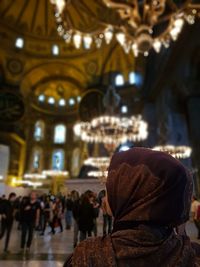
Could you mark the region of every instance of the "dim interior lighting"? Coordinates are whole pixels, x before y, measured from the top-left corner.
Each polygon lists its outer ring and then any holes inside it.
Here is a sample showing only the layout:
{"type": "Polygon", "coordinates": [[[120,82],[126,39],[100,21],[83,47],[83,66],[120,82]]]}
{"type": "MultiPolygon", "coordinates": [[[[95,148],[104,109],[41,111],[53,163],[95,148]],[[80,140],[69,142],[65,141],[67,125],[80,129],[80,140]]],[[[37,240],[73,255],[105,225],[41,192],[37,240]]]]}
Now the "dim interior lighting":
{"type": "Polygon", "coordinates": [[[57,24],[57,29],[58,33],[65,41],[67,43],[73,42],[76,49],[80,49],[83,44],[84,49],[89,49],[93,46],[100,48],[103,42],[108,45],[114,37],[126,53],[133,52],[136,58],[140,52],[145,56],[149,56],[149,50],[154,49],[158,54],[162,47],[167,47],[163,44],[176,40],[180,34],[185,23],[194,24],[198,13],[199,5],[192,2],[192,0],[182,1],[177,1],[173,0],[169,1],[165,0],[154,0],[144,1],[132,0],[132,4],[128,3],[131,1],[122,1],[120,2],[112,0],[102,0],[100,1],[106,12],[114,12],[114,16],[107,16],[106,21],[99,16],[98,19],[98,23],[99,27],[94,31],[82,32],[77,27],[72,19],[72,1],[58,0],[50,0],[54,8],[55,19],[57,24]],[[113,17],[117,17],[120,21],[113,20],[113,17]],[[168,26],[162,27],[163,23],[164,23],[168,26]],[[154,32],[157,27],[158,31],[154,32]]]}
{"type": "Polygon", "coordinates": [[[68,176],[69,174],[69,172],[67,171],[55,170],[51,169],[53,170],[46,170],[42,171],[42,174],[46,176],[68,176]]]}
{"type": "Polygon", "coordinates": [[[3,180],[4,178],[1,174],[0,176],[0,180],[3,180]]]}
{"type": "Polygon", "coordinates": [[[167,145],[163,145],[161,146],[157,146],[153,148],[153,150],[165,152],[169,154],[175,158],[180,159],[185,159],[190,157],[192,152],[192,151],[191,147],[187,146],[181,146],[167,145]]]}
{"type": "Polygon", "coordinates": [[[24,46],[24,39],[20,37],[18,37],[15,42],[15,47],[22,49],[24,46]]]}

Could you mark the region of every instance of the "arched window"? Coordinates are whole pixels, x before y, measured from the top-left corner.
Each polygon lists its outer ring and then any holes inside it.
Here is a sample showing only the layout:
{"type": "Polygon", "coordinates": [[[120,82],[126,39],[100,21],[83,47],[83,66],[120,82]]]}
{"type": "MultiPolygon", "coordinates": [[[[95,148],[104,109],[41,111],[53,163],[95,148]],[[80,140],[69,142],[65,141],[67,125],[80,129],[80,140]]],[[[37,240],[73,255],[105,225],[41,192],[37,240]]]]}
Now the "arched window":
{"type": "Polygon", "coordinates": [[[65,143],[66,137],[66,126],[61,124],[56,126],[55,125],[54,134],[54,143],[61,144],[65,143]]]}
{"type": "Polygon", "coordinates": [[[34,138],[36,141],[40,141],[40,140],[44,139],[44,130],[45,126],[43,121],[37,121],[35,125],[34,132],[34,138]]]}
{"type": "Polygon", "coordinates": [[[116,86],[120,86],[124,85],[124,78],[122,74],[118,74],[115,78],[115,84],[116,86]]]}
{"type": "Polygon", "coordinates": [[[37,171],[42,170],[42,150],[39,148],[34,148],[33,150],[32,159],[31,170],[33,171],[37,171]]]}
{"type": "Polygon", "coordinates": [[[132,84],[133,84],[140,87],[141,86],[143,82],[143,78],[141,74],[137,72],[130,72],[129,75],[129,83],[132,84]]]}
{"type": "Polygon", "coordinates": [[[65,158],[64,151],[62,150],[56,150],[53,152],[52,159],[52,169],[55,170],[64,170],[64,162],[65,158]]]}
{"type": "Polygon", "coordinates": [[[73,151],[72,155],[71,168],[72,176],[78,176],[80,169],[80,150],[79,148],[75,148],[73,151]]]}
{"type": "Polygon", "coordinates": [[[136,84],[137,82],[137,76],[135,72],[130,72],[129,75],[129,83],[132,84],[136,84]]]}

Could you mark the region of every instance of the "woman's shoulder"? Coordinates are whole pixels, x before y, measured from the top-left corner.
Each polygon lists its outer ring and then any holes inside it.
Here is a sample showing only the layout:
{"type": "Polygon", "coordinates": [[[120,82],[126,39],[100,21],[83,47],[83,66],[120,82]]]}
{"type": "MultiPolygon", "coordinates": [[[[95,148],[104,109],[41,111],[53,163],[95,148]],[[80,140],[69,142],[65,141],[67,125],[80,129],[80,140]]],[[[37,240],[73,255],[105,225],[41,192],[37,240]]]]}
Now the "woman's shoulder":
{"type": "Polygon", "coordinates": [[[106,266],[110,267],[115,266],[115,259],[113,250],[110,236],[104,236],[106,237],[87,238],[89,239],[83,241],[78,245],[74,251],[73,255],[68,259],[66,263],[68,262],[68,265],[65,265],[65,267],[78,266],[106,266]],[[106,260],[107,264],[105,265],[104,265],[106,260]]]}

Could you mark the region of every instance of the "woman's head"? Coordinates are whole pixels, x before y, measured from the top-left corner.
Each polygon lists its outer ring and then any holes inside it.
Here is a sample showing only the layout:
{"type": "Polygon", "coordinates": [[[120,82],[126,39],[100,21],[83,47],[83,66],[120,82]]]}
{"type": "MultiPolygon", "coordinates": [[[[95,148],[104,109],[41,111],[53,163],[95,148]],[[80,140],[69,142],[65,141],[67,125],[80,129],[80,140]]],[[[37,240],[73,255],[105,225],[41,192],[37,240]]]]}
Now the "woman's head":
{"type": "Polygon", "coordinates": [[[171,226],[176,226],[183,223],[188,220],[192,189],[192,180],[189,174],[182,164],[168,154],[143,148],[134,148],[127,151],[116,153],[112,158],[109,168],[108,177],[106,185],[109,204],[116,222],[123,221],[146,221],[160,225],[171,226]]]}

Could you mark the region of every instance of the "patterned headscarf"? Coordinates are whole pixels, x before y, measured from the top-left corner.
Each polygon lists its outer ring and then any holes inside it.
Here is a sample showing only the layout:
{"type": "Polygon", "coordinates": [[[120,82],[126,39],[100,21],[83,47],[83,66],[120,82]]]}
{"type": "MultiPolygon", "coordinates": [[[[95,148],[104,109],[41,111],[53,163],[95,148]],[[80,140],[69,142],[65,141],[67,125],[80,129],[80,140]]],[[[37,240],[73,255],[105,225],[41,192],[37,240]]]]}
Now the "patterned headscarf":
{"type": "Polygon", "coordinates": [[[108,197],[108,201],[114,217],[114,223],[121,222],[147,222],[157,225],[175,227],[187,221],[189,217],[190,204],[192,192],[192,180],[190,174],[182,164],[171,156],[165,153],[143,148],[133,148],[127,151],[114,154],[111,161],[108,172],[108,177],[106,185],[108,197]]]}

